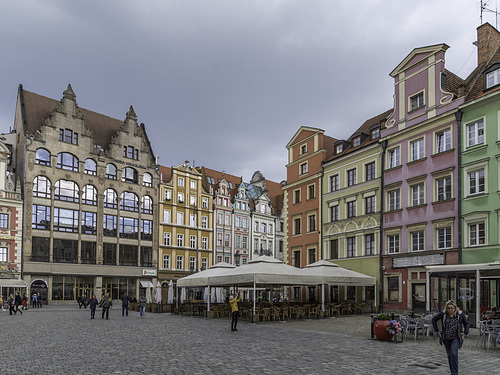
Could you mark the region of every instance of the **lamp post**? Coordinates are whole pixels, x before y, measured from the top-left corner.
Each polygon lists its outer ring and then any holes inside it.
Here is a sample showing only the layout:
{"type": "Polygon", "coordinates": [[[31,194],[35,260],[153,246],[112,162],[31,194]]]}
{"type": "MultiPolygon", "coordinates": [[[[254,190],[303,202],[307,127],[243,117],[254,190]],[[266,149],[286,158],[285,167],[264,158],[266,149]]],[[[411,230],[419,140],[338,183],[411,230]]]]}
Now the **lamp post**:
{"type": "Polygon", "coordinates": [[[235,259],[235,265],[238,266],[240,265],[240,259],[241,255],[238,249],[235,253],[234,257],[235,259]]]}
{"type": "Polygon", "coordinates": [[[196,257],[195,268],[195,272],[198,272],[199,270],[199,248],[198,244],[199,238],[199,230],[198,215],[198,211],[196,203],[193,205],[195,212],[195,218],[196,234],[197,232],[196,239],[196,257]]]}

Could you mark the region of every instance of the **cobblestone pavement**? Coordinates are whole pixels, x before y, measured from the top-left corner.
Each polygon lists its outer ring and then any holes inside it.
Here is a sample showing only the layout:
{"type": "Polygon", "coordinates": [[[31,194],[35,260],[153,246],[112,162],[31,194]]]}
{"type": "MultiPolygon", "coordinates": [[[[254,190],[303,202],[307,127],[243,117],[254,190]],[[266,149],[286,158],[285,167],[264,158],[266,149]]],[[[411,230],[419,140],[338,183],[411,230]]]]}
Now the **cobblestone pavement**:
{"type": "MultiPolygon", "coordinates": [[[[382,342],[370,339],[370,320],[369,316],[345,317],[306,321],[294,321],[251,325],[243,321],[238,324],[239,332],[230,332],[230,319],[212,319],[164,314],[146,313],[146,319],[141,319],[138,312],[130,312],[128,317],[121,317],[121,308],[112,308],[109,320],[102,320],[98,308],[95,320],[91,320],[89,310],[72,307],[47,306],[42,309],[32,309],[10,317],[8,312],[0,312],[2,341],[0,345],[1,374],[246,374],[416,374],[449,374],[444,348],[434,339],[407,340],[402,343],[382,342]]],[[[460,352],[460,374],[499,374],[500,350],[497,346],[489,352],[475,348],[476,338],[473,332],[460,352]]]]}

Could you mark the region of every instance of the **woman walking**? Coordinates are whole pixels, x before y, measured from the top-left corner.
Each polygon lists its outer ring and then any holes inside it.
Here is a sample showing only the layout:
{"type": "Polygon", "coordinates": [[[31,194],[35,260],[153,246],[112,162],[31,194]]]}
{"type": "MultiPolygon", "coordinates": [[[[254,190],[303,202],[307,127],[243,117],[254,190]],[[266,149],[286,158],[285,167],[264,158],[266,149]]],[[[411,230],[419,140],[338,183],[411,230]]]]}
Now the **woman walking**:
{"type": "Polygon", "coordinates": [[[454,301],[451,300],[446,302],[445,309],[434,316],[432,320],[433,329],[436,333],[437,331],[440,338],[440,344],[445,346],[448,358],[451,375],[458,375],[458,351],[461,347],[464,339],[469,333],[469,323],[465,314],[460,310],[454,301]],[[437,321],[441,321],[441,329],[438,328],[437,321]]]}

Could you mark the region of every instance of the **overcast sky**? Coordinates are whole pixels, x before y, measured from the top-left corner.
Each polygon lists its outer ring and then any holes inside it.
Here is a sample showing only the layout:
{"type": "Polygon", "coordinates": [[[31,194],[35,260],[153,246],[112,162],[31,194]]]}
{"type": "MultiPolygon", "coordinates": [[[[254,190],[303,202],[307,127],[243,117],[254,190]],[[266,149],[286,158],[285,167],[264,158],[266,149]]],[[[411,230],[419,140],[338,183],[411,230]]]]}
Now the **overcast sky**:
{"type": "MultiPolygon", "coordinates": [[[[0,19],[0,132],[8,132],[13,125],[17,87],[59,100],[68,83],[72,85],[79,106],[122,120],[132,103],[140,121],[144,123],[154,151],[162,165],[175,167],[186,160],[250,180],[254,171],[260,170],[266,178],[277,182],[286,179],[287,143],[302,125],[321,128],[334,138],[347,138],[366,120],[393,107],[393,81],[389,74],[414,48],[446,42],[450,47],[446,55],[446,67],[464,79],[476,65],[476,29],[480,24],[479,0],[323,0],[170,0],[58,1],[3,1],[0,19]]],[[[494,14],[486,12],[482,20],[496,26],[494,14]]],[[[489,8],[495,8],[495,0],[491,0],[489,8]]]]}

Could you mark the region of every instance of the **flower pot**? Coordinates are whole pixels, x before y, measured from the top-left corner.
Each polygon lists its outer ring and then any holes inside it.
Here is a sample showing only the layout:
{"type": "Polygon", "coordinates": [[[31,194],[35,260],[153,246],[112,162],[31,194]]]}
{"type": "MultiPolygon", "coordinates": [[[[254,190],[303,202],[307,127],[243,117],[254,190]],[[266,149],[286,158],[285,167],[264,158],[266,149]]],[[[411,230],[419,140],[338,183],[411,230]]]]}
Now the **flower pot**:
{"type": "Polygon", "coordinates": [[[386,329],[389,324],[390,320],[376,320],[374,324],[374,333],[378,340],[383,341],[388,341],[392,339],[393,335],[389,333],[386,329]]]}

